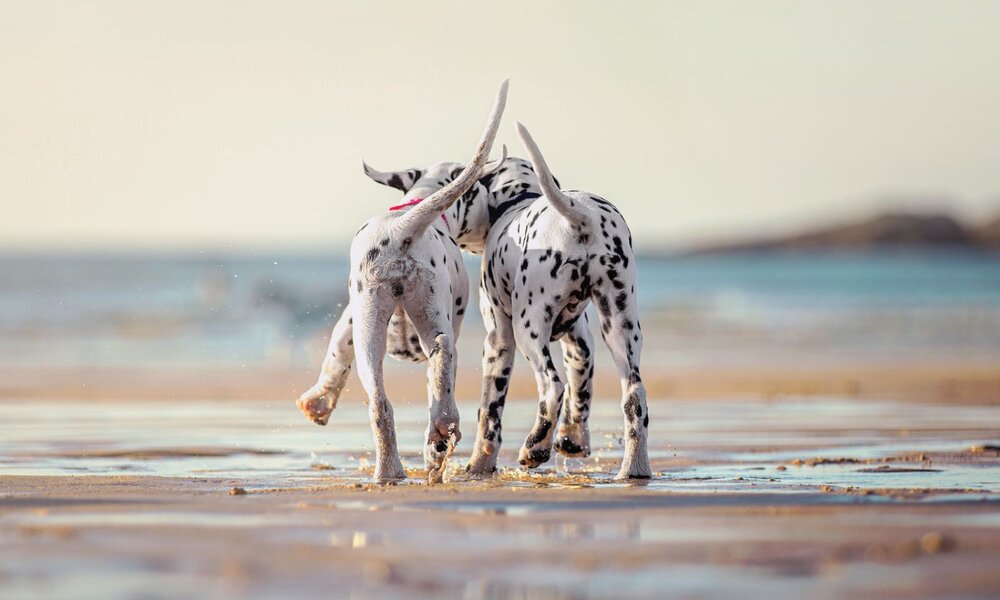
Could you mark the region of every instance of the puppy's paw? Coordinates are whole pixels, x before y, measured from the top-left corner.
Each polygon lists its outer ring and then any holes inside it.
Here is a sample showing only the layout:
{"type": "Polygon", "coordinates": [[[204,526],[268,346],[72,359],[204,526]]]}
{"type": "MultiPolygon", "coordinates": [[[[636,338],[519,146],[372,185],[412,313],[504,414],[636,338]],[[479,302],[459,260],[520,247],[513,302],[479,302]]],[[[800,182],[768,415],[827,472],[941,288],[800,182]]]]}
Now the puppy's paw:
{"type": "Polygon", "coordinates": [[[406,479],[407,476],[405,471],[401,465],[391,465],[380,468],[377,466],[373,474],[373,482],[381,484],[390,484],[401,481],[406,479]]]}
{"type": "Polygon", "coordinates": [[[334,405],[332,398],[320,388],[320,390],[315,386],[300,396],[296,402],[297,408],[308,418],[318,425],[325,425],[327,424],[334,405]]]}
{"type": "Polygon", "coordinates": [[[568,457],[586,457],[590,456],[590,438],[587,426],[583,423],[569,424],[565,423],[561,423],[556,435],[555,445],[555,449],[561,454],[568,457]]]}
{"type": "Polygon", "coordinates": [[[458,419],[438,418],[429,423],[426,433],[426,440],[424,450],[425,465],[429,468],[442,463],[462,438],[458,419]]]}
{"type": "Polygon", "coordinates": [[[499,447],[493,442],[484,440],[474,448],[470,461],[466,468],[467,476],[472,479],[486,479],[492,477],[497,471],[497,462],[499,451],[499,447]]]}
{"type": "Polygon", "coordinates": [[[617,475],[613,479],[618,481],[625,480],[649,480],[652,476],[652,471],[650,467],[648,459],[644,456],[631,458],[626,456],[617,475]]]}
{"type": "Polygon", "coordinates": [[[449,459],[454,450],[460,436],[456,428],[449,436],[446,440],[434,439],[430,439],[436,436],[430,435],[425,446],[425,463],[428,473],[428,483],[432,484],[443,483],[445,473],[449,459]]]}
{"type": "Polygon", "coordinates": [[[548,461],[551,456],[551,449],[539,446],[532,447],[522,446],[519,452],[518,464],[528,468],[534,468],[548,461]]]}
{"type": "Polygon", "coordinates": [[[652,476],[650,472],[641,470],[634,473],[626,471],[621,471],[613,477],[613,480],[618,481],[638,481],[649,480],[652,476]]]}
{"type": "Polygon", "coordinates": [[[497,468],[495,465],[485,466],[471,463],[466,467],[465,478],[471,480],[484,480],[493,478],[496,474],[497,468]]]}
{"type": "MultiPolygon", "coordinates": [[[[437,443],[443,442],[446,444],[453,436],[455,445],[463,438],[459,426],[459,422],[457,418],[452,418],[440,417],[432,421],[428,430],[428,442],[433,441],[437,443]]],[[[443,446],[437,451],[444,452],[444,446],[443,446]]]]}

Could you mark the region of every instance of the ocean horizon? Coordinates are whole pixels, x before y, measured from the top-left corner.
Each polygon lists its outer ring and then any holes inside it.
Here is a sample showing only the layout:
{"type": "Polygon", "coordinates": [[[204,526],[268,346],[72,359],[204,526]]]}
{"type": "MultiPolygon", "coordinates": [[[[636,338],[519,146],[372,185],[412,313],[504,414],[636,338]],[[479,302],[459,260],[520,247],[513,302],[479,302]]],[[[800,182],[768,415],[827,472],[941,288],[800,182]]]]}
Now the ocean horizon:
{"type": "MultiPolygon", "coordinates": [[[[645,363],[650,366],[710,365],[716,362],[752,365],[765,360],[897,360],[954,358],[989,361],[1000,346],[1000,257],[991,253],[939,250],[850,253],[773,253],[637,257],[638,295],[646,339],[645,363]]],[[[56,252],[46,253],[8,252],[0,254],[0,361],[11,367],[45,366],[212,367],[254,364],[281,366],[313,364],[346,300],[347,255],[317,252],[203,252],[173,253],[56,252]]],[[[483,329],[476,309],[467,312],[459,349],[462,364],[478,364],[483,329]]],[[[467,256],[475,308],[479,258],[467,256]]]]}

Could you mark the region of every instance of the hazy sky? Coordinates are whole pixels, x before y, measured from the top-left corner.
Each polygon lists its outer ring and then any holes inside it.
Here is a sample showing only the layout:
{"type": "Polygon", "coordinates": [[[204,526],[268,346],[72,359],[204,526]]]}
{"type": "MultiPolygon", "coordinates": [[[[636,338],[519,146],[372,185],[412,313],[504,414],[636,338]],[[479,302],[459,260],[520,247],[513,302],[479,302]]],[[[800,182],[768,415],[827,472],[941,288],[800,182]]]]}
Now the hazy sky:
{"type": "Polygon", "coordinates": [[[438,160],[465,160],[472,151],[499,80],[511,77],[510,97],[499,141],[522,155],[512,124],[519,119],[531,129],[564,186],[598,192],[615,202],[629,219],[640,247],[781,229],[832,216],[866,213],[916,196],[910,207],[949,207],[972,219],[1000,211],[1000,2],[510,2],[110,2],[31,2],[0,0],[0,247],[262,248],[280,246],[316,246],[339,250],[363,219],[398,199],[396,191],[372,184],[360,170],[361,157],[382,170],[419,166],[438,160]]]}

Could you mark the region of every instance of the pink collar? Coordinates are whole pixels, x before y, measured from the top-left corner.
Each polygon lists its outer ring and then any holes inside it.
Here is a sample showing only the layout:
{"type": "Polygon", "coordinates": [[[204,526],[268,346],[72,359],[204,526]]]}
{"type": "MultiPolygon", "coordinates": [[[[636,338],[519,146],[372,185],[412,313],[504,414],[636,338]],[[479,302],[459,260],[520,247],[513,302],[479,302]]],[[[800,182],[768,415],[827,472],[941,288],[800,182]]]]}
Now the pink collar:
{"type": "MultiPolygon", "coordinates": [[[[398,205],[392,206],[387,210],[391,211],[395,211],[410,207],[418,204],[424,200],[424,198],[413,198],[408,201],[398,205]]],[[[442,213],[441,217],[444,222],[448,227],[448,221],[444,214],[442,213]]]]}

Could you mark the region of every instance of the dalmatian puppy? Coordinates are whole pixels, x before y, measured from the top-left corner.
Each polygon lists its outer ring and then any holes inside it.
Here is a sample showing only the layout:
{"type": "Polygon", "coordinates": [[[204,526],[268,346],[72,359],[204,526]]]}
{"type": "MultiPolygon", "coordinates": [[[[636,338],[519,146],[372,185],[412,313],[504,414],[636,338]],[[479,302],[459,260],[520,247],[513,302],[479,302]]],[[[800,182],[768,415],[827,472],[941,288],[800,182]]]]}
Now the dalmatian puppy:
{"type": "MultiPolygon", "coordinates": [[[[483,256],[480,286],[480,308],[487,331],[483,355],[482,405],[479,411],[477,437],[469,466],[470,474],[484,476],[494,472],[501,443],[501,421],[516,348],[527,358],[535,374],[540,400],[535,423],[519,452],[519,464],[536,467],[550,459],[554,434],[556,451],[568,456],[588,456],[591,450],[588,423],[594,373],[593,340],[585,310],[592,300],[596,304],[603,339],[611,352],[621,381],[625,431],[625,456],[616,479],[647,478],[651,475],[647,450],[648,415],[639,362],[643,341],[635,295],[635,265],[631,235],[623,216],[610,202],[594,194],[561,190],[525,127],[517,125],[532,162],[510,157],[494,172],[483,176],[447,213],[461,248],[483,256]],[[548,345],[557,339],[561,345],[569,386],[563,384],[554,366],[548,345]]],[[[368,174],[383,184],[415,187],[438,185],[429,170],[412,169],[407,171],[368,174]]]]}
{"type": "Polygon", "coordinates": [[[355,234],[350,252],[349,304],[334,329],[318,381],[296,401],[299,409],[317,424],[325,425],[342,392],[353,360],[357,360],[359,377],[369,399],[369,415],[376,448],[374,479],[383,481],[406,478],[398,453],[392,408],[384,387],[383,362],[390,336],[395,356],[428,362],[429,422],[423,456],[430,472],[439,475],[450,446],[461,438],[458,411],[454,401],[455,345],[468,295],[468,279],[460,252],[442,215],[481,177],[500,122],[507,96],[507,81],[502,82],[481,140],[469,164],[451,181],[419,199],[416,195],[392,210],[369,219],[355,234]]]}

